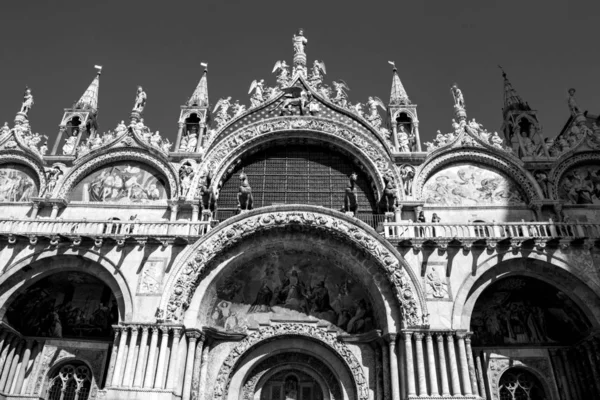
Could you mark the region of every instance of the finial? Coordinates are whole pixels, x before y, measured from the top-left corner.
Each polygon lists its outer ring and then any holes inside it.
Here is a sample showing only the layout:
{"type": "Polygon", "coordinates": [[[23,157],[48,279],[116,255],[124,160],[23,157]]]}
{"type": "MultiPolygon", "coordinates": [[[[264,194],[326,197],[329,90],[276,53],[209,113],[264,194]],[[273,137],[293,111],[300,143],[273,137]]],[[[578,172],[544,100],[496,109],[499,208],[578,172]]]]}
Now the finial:
{"type": "Polygon", "coordinates": [[[102,69],[103,67],[99,65],[95,65],[94,68],[97,69],[97,75],[101,75],[102,69]]]}
{"type": "Polygon", "coordinates": [[[204,72],[207,72],[208,63],[202,62],[200,64],[203,68],[204,66],[204,72]]]}
{"type": "Polygon", "coordinates": [[[451,93],[453,97],[454,101],[454,107],[455,113],[458,119],[464,121],[467,117],[464,98],[462,92],[458,87],[457,83],[454,83],[451,87],[451,93]]]}
{"type": "Polygon", "coordinates": [[[498,66],[502,72],[503,79],[504,77],[506,80],[507,76],[503,68],[501,67],[503,66],[498,65],[498,66]]]}
{"type": "Polygon", "coordinates": [[[78,101],[75,103],[74,108],[87,109],[91,110],[96,113],[98,106],[99,78],[100,74],[101,76],[102,66],[94,65],[94,67],[97,71],[97,75],[96,75],[91,83],[78,101]]]}
{"type": "Polygon", "coordinates": [[[201,62],[200,65],[204,67],[204,71],[200,80],[196,88],[187,103],[187,106],[192,106],[207,107],[208,105],[207,75],[208,62],[201,62]]]}
{"type": "Polygon", "coordinates": [[[397,68],[394,61],[388,61],[389,64],[392,65],[393,69],[393,71],[397,71],[397,68]]]}

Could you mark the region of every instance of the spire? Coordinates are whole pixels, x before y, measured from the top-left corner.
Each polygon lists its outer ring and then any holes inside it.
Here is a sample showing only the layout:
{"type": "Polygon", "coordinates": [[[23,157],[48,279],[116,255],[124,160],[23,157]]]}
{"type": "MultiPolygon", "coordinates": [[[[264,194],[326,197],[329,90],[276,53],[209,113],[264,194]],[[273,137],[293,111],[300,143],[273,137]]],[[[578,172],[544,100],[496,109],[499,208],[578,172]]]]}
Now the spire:
{"type": "Polygon", "coordinates": [[[393,67],[393,78],[391,92],[390,101],[389,105],[393,105],[410,104],[410,101],[406,92],[401,82],[394,61],[388,61],[393,67]]]}
{"type": "Polygon", "coordinates": [[[89,86],[81,97],[76,103],[74,108],[91,109],[93,113],[97,112],[98,106],[99,79],[101,74],[102,66],[94,66],[98,70],[97,74],[89,86]]]}
{"type": "Polygon", "coordinates": [[[189,100],[186,106],[208,107],[208,100],[207,77],[207,63],[201,63],[201,65],[205,67],[203,74],[195,90],[189,100]]]}
{"type": "Polygon", "coordinates": [[[527,111],[531,110],[529,106],[521,97],[516,91],[513,87],[510,81],[509,81],[505,72],[500,65],[499,67],[502,71],[502,75],[504,79],[504,99],[503,112],[505,113],[510,110],[518,110],[527,111]]]}

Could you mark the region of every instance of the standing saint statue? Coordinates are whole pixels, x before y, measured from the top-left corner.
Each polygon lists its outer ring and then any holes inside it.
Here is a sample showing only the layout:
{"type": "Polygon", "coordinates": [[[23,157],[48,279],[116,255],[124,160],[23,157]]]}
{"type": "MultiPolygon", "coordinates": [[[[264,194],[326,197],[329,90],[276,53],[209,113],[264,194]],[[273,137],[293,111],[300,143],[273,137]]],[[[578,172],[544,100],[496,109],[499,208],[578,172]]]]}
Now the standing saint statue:
{"type": "Polygon", "coordinates": [[[304,37],[302,28],[300,28],[297,34],[294,34],[293,38],[294,52],[297,54],[304,54],[304,47],[305,47],[307,43],[307,39],[304,37]]]}
{"type": "Polygon", "coordinates": [[[576,115],[581,114],[581,110],[578,105],[574,96],[576,91],[574,88],[572,88],[568,90],[569,95],[568,104],[570,110],[573,116],[578,116],[576,115]]]}
{"type": "Polygon", "coordinates": [[[31,93],[31,89],[27,87],[26,88],[22,105],[20,112],[25,114],[27,116],[29,111],[34,103],[33,97],[31,93]]]}
{"type": "Polygon", "coordinates": [[[135,104],[133,110],[134,111],[140,113],[142,113],[144,109],[146,104],[147,96],[142,87],[138,86],[136,95],[135,104]]]}
{"type": "Polygon", "coordinates": [[[457,84],[453,84],[451,88],[451,92],[453,96],[456,108],[460,108],[464,109],[465,107],[464,97],[463,96],[462,91],[458,88],[457,84]]]}

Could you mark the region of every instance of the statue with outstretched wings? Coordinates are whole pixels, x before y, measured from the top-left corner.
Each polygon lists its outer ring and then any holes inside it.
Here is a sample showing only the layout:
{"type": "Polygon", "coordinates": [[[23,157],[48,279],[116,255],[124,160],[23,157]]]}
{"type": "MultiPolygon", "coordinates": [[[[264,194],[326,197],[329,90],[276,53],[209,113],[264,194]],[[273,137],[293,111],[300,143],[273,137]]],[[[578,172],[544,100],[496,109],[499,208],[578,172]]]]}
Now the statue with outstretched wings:
{"type": "Polygon", "coordinates": [[[285,60],[281,61],[276,62],[272,71],[274,73],[278,71],[279,71],[279,74],[277,78],[278,83],[283,87],[283,86],[287,86],[288,81],[290,72],[289,71],[289,67],[286,62],[285,60]]]}
{"type": "Polygon", "coordinates": [[[326,67],[324,62],[322,61],[315,60],[311,69],[311,74],[309,79],[310,83],[316,86],[322,83],[324,76],[326,73],[326,67]]]}
{"type": "Polygon", "coordinates": [[[221,98],[216,104],[213,113],[217,112],[219,110],[215,119],[216,124],[218,129],[225,125],[231,117],[228,113],[229,108],[231,107],[231,96],[226,98],[221,98]]]}
{"type": "Polygon", "coordinates": [[[338,81],[333,81],[333,83],[334,89],[336,93],[335,96],[332,100],[337,104],[344,107],[347,100],[348,94],[347,96],[346,90],[350,90],[347,84],[342,80],[336,80],[338,81]]]}
{"type": "Polygon", "coordinates": [[[373,96],[368,98],[367,104],[371,113],[365,118],[372,124],[374,128],[378,129],[382,123],[382,119],[378,111],[377,107],[379,107],[385,111],[386,109],[385,105],[381,99],[375,96],[373,96]]]}
{"type": "Polygon", "coordinates": [[[253,81],[250,87],[248,94],[252,93],[250,100],[252,108],[261,104],[264,100],[263,92],[264,90],[264,79],[259,80],[261,81],[255,80],[253,81]]]}

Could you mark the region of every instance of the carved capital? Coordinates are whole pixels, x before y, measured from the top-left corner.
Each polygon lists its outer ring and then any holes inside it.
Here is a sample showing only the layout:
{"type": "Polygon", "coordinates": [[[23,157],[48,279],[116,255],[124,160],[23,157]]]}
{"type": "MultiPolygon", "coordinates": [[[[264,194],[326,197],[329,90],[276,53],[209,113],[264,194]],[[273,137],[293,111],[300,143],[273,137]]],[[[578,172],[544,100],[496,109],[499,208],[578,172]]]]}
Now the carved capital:
{"type": "Polygon", "coordinates": [[[420,332],[414,332],[414,334],[413,335],[416,341],[422,341],[423,337],[425,336],[424,333],[420,332]]]}
{"type": "Polygon", "coordinates": [[[198,341],[196,340],[201,340],[201,342],[204,338],[204,336],[202,332],[197,330],[187,330],[189,331],[185,331],[185,334],[190,341],[192,343],[198,341]]]}
{"type": "Polygon", "coordinates": [[[444,333],[440,332],[436,332],[438,333],[435,333],[436,339],[438,342],[443,343],[444,339],[444,333]]]}
{"type": "Polygon", "coordinates": [[[181,327],[173,327],[172,329],[174,338],[178,338],[180,337],[183,330],[181,327]]]}
{"type": "Polygon", "coordinates": [[[466,336],[467,338],[467,333],[465,332],[456,332],[455,335],[458,340],[465,340],[466,336]]]}

